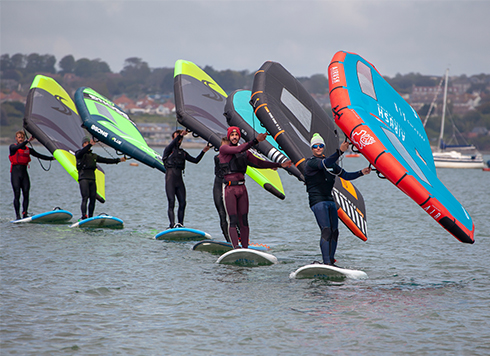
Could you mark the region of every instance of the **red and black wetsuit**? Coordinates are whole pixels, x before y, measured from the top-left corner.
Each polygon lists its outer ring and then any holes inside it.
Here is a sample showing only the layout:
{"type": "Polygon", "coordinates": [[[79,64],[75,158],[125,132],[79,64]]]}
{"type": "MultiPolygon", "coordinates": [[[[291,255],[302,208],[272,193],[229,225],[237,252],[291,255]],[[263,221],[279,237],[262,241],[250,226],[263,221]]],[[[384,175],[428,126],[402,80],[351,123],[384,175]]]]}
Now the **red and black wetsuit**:
{"type": "Polygon", "coordinates": [[[11,182],[14,194],[14,198],[13,203],[16,215],[16,219],[20,219],[20,197],[21,191],[23,196],[23,201],[22,208],[23,206],[22,218],[27,216],[29,202],[30,180],[27,169],[29,161],[31,160],[30,155],[45,160],[53,160],[54,158],[40,154],[32,148],[26,147],[28,142],[27,140],[22,143],[10,145],[9,149],[10,153],[9,158],[11,162],[11,182]]]}
{"type": "Polygon", "coordinates": [[[164,150],[162,159],[166,168],[165,183],[165,187],[168,203],[168,209],[169,227],[172,228],[175,226],[175,213],[174,215],[175,200],[176,196],[179,204],[177,215],[178,223],[183,226],[186,203],[186,190],[183,178],[182,173],[185,168],[185,161],[198,164],[204,155],[203,150],[197,157],[193,157],[180,147],[179,141],[184,137],[178,134],[164,150]]]}
{"type": "Polygon", "coordinates": [[[249,203],[247,190],[245,186],[245,173],[248,165],[261,168],[277,168],[281,166],[279,163],[264,161],[256,157],[248,151],[258,141],[254,140],[237,146],[229,145],[221,145],[219,153],[219,161],[220,165],[225,171],[223,183],[225,207],[229,218],[229,236],[234,248],[238,248],[239,244],[237,228],[237,224],[240,228],[240,234],[241,244],[243,248],[248,248],[249,240],[249,232],[248,217],[249,203]]]}

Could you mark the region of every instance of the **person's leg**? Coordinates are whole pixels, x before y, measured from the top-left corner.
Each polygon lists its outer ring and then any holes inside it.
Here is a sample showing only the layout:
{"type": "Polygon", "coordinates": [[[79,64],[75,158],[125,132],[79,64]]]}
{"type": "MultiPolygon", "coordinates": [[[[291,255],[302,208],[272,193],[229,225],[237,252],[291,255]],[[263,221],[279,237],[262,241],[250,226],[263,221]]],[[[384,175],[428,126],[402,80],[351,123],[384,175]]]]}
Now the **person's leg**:
{"type": "Polygon", "coordinates": [[[249,242],[249,227],[248,220],[249,202],[248,193],[245,185],[241,185],[239,189],[240,189],[240,194],[237,201],[237,209],[238,221],[240,228],[240,239],[242,248],[248,248],[249,242]]]}
{"type": "Polygon", "coordinates": [[[16,220],[21,219],[20,210],[20,206],[21,184],[21,180],[20,182],[21,177],[19,177],[17,170],[13,169],[11,173],[11,183],[14,195],[14,197],[13,204],[16,216],[16,220]]]}
{"type": "Polygon", "coordinates": [[[330,264],[330,244],[332,236],[332,231],[330,225],[330,219],[328,207],[328,202],[324,201],[318,203],[311,207],[316,219],[318,225],[321,231],[320,247],[322,254],[323,264],[330,264]]]}
{"type": "Polygon", "coordinates": [[[330,224],[332,231],[332,235],[330,241],[329,255],[330,259],[330,264],[334,265],[335,261],[335,255],[338,243],[339,232],[338,227],[338,219],[339,221],[338,214],[336,205],[334,202],[330,202],[329,207],[330,224]]]}
{"type": "Polygon", "coordinates": [[[79,180],[79,186],[82,199],[81,204],[81,209],[82,219],[86,219],[87,217],[87,203],[90,195],[89,188],[89,181],[85,179],[81,179],[83,180],[79,180]]]}
{"type": "Polygon", "coordinates": [[[178,186],[176,189],[176,194],[179,206],[178,208],[177,215],[179,224],[184,225],[184,221],[186,202],[186,189],[184,184],[183,181],[178,186]]]}
{"type": "Polygon", "coordinates": [[[26,169],[25,173],[22,178],[21,187],[23,198],[23,209],[22,216],[23,218],[27,217],[29,204],[30,183],[29,175],[28,174],[26,169]]]}
{"type": "Polygon", "coordinates": [[[94,180],[90,180],[88,185],[89,187],[89,200],[88,213],[89,211],[88,217],[93,217],[94,212],[95,208],[96,200],[96,181],[94,180]]]}
{"type": "Polygon", "coordinates": [[[166,179],[166,183],[165,188],[167,197],[168,205],[167,214],[168,212],[169,226],[171,228],[173,228],[175,224],[175,217],[174,213],[175,201],[175,191],[173,183],[170,179],[166,179]]]}
{"type": "Polygon", "coordinates": [[[222,179],[218,178],[215,178],[213,189],[213,198],[215,206],[219,216],[221,229],[226,241],[230,242],[229,232],[228,231],[229,227],[228,225],[227,216],[224,204],[223,199],[222,179]]]}
{"type": "Polygon", "coordinates": [[[232,244],[234,248],[239,248],[239,244],[237,228],[238,223],[237,206],[237,197],[235,194],[235,186],[224,186],[224,200],[225,206],[229,221],[229,235],[232,244]]]}

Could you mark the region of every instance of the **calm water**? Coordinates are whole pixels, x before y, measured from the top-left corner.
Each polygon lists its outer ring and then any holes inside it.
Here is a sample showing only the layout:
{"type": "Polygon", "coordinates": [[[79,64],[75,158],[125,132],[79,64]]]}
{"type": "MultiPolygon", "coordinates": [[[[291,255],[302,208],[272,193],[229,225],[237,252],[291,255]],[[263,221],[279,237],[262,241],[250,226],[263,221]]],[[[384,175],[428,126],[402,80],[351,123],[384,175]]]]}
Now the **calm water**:
{"type": "MultiPolygon", "coordinates": [[[[14,225],[9,222],[14,216],[7,147],[0,147],[1,166],[1,201],[0,214],[1,236],[1,319],[0,336],[2,355],[230,355],[490,355],[490,171],[439,169],[438,176],[470,213],[476,227],[475,245],[462,244],[444,230],[410,199],[389,183],[372,174],[355,182],[364,195],[368,211],[369,239],[366,243],[355,237],[342,225],[337,258],[340,265],[364,270],[370,277],[366,280],[337,283],[315,280],[289,280],[289,273],[302,265],[320,259],[319,230],[309,209],[304,186],[281,170],[287,198],[281,202],[249,179],[251,240],[271,246],[280,263],[269,267],[247,268],[217,265],[216,256],[191,250],[193,243],[169,243],[153,240],[153,236],[167,226],[164,174],[143,165],[129,166],[130,161],[115,166],[105,165],[107,203],[96,205],[96,214],[107,213],[124,219],[126,228],[118,231],[69,229],[68,225],[14,225]]],[[[78,218],[80,199],[78,185],[55,161],[46,173],[35,158],[29,169],[32,183],[30,213],[40,213],[58,206],[70,211],[78,218]]],[[[188,164],[185,175],[188,197],[185,226],[202,229],[221,241],[218,219],[212,200],[213,168],[211,150],[199,165],[188,164]]],[[[344,158],[343,165],[349,171],[366,166],[364,158],[344,158]]],[[[109,157],[102,149],[96,152],[109,157]]]]}

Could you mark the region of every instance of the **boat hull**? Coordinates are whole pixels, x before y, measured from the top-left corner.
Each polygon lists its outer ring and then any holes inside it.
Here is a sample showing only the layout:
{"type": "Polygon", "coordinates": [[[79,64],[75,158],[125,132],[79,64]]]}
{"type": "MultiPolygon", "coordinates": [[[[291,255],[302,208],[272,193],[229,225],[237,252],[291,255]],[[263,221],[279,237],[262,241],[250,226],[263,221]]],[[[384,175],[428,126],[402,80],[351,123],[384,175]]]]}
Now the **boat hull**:
{"type": "Polygon", "coordinates": [[[485,167],[482,155],[476,155],[474,156],[470,155],[466,155],[456,151],[451,151],[447,152],[433,152],[434,162],[436,168],[450,168],[473,169],[481,169],[485,167]]]}

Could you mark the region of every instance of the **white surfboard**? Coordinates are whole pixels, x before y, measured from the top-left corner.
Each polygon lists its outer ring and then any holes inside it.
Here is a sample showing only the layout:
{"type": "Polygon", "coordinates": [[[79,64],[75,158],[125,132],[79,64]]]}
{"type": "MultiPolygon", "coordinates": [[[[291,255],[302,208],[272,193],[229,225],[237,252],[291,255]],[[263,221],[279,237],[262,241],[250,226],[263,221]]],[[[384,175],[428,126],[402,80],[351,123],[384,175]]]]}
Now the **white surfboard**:
{"type": "Polygon", "coordinates": [[[289,278],[322,278],[336,280],[341,280],[346,278],[355,279],[364,279],[369,278],[365,272],[358,270],[354,270],[327,265],[321,264],[316,263],[303,266],[298,269],[290,274],[289,278]]]}
{"type": "Polygon", "coordinates": [[[72,228],[76,227],[83,228],[103,228],[122,229],[124,225],[123,220],[119,219],[119,218],[107,215],[100,215],[93,217],[89,218],[79,221],[69,227],[73,227],[72,228]]]}
{"type": "Polygon", "coordinates": [[[159,233],[154,237],[156,240],[179,241],[194,241],[207,239],[211,239],[211,235],[203,231],[201,231],[196,229],[180,227],[178,228],[168,229],[163,231],[159,233]]]}
{"type": "Polygon", "coordinates": [[[247,248],[247,249],[239,248],[241,249],[235,249],[227,252],[221,256],[219,258],[215,263],[224,264],[246,266],[252,267],[253,266],[263,266],[270,265],[274,264],[278,262],[277,258],[273,255],[268,253],[247,248]]]}
{"type": "Polygon", "coordinates": [[[72,219],[73,214],[68,211],[64,210],[58,208],[54,210],[24,218],[12,221],[11,222],[16,224],[27,223],[53,224],[60,223],[65,223],[72,219]]]}
{"type": "MultiPolygon", "coordinates": [[[[213,254],[218,254],[220,255],[233,249],[232,243],[224,241],[206,240],[202,240],[195,244],[192,248],[192,250],[212,253],[213,254]]],[[[260,251],[267,251],[271,248],[269,246],[262,244],[251,243],[247,248],[260,251]]]]}

